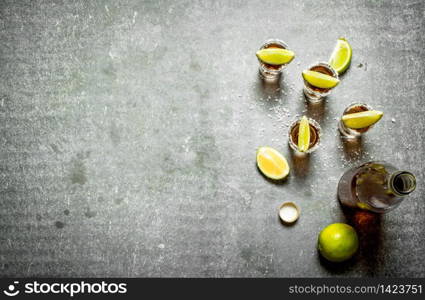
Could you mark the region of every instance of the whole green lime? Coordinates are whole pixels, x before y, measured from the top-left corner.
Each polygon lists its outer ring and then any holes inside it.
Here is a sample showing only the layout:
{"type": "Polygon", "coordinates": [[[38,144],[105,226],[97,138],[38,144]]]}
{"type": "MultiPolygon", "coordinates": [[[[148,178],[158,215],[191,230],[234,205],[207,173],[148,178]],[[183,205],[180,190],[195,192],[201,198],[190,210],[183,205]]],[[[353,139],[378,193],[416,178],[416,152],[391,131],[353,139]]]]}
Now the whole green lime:
{"type": "Polygon", "coordinates": [[[357,234],[354,228],[349,225],[342,223],[334,223],[326,227],[320,232],[318,240],[318,248],[322,256],[328,260],[334,262],[341,262],[347,260],[353,256],[358,249],[359,243],[357,234]]]}

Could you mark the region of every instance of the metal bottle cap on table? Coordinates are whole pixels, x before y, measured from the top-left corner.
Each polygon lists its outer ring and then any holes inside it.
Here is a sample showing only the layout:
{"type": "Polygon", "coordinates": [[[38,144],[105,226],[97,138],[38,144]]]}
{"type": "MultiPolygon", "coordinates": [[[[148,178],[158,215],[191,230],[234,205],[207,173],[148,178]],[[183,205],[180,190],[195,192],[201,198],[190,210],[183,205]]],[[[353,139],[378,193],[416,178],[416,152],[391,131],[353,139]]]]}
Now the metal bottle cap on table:
{"type": "Polygon", "coordinates": [[[289,201],[281,204],[279,208],[279,216],[280,218],[283,222],[288,224],[293,223],[299,218],[300,213],[300,209],[296,203],[289,201]]]}

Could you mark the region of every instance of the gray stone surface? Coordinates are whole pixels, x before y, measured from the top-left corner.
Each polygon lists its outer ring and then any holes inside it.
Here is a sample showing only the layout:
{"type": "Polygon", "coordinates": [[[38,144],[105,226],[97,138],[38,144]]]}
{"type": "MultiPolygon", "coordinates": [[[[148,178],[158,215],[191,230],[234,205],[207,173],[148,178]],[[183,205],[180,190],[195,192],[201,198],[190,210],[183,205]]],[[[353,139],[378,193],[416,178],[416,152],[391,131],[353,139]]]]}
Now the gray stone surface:
{"type": "Polygon", "coordinates": [[[2,1],[0,9],[0,275],[7,276],[238,276],[246,277],[397,276],[425,277],[425,240],[424,163],[424,5],[423,1],[65,1],[2,1]],[[362,250],[353,261],[340,265],[331,265],[321,260],[316,251],[316,236],[325,225],[346,219],[336,199],[336,188],[339,177],[349,167],[372,159],[385,159],[418,175],[418,188],[399,208],[366,226],[370,232],[362,234],[362,250]],[[353,47],[354,55],[351,67],[323,106],[307,106],[303,98],[300,72],[312,62],[327,60],[339,36],[347,36],[353,47]],[[343,146],[336,129],[337,119],[348,103],[363,101],[385,112],[384,119],[364,137],[362,147],[353,150],[343,146]],[[266,86],[258,79],[258,63],[253,52],[269,37],[282,38],[298,55],[286,70],[280,86],[266,86]],[[287,145],[287,128],[289,121],[304,112],[320,122],[323,132],[321,148],[306,162],[294,161],[287,145]],[[271,183],[258,173],[255,164],[255,150],[262,145],[270,145],[281,151],[290,161],[292,172],[284,184],[271,183]],[[301,219],[293,226],[287,227],[278,221],[277,208],[284,200],[296,201],[302,209],[301,219]]]}

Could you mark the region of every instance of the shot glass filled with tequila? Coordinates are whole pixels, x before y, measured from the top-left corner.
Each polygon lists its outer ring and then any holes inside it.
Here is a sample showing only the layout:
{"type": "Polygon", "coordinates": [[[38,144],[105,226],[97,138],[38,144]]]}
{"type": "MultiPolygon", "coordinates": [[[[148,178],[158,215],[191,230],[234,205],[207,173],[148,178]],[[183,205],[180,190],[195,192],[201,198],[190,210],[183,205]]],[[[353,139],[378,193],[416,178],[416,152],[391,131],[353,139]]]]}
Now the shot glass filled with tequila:
{"type": "Polygon", "coordinates": [[[314,120],[310,118],[305,117],[294,121],[291,125],[289,129],[289,146],[294,150],[296,154],[307,154],[311,153],[317,149],[319,145],[320,141],[321,131],[320,125],[314,120]],[[304,124],[303,126],[304,121],[308,128],[308,139],[305,138],[306,132],[305,128],[303,130],[304,124]],[[303,146],[300,139],[304,141],[305,145],[303,146]]]}
{"type": "Polygon", "coordinates": [[[345,109],[341,118],[339,122],[339,130],[343,137],[351,139],[357,138],[359,137],[373,127],[374,124],[380,120],[383,115],[383,112],[373,110],[369,105],[362,103],[353,103],[345,109]]]}
{"type": "Polygon", "coordinates": [[[260,64],[259,71],[263,78],[267,80],[277,80],[280,76],[283,69],[292,61],[295,56],[294,52],[288,49],[288,47],[286,43],[278,39],[269,39],[264,43],[256,54],[260,64]]]}
{"type": "Polygon", "coordinates": [[[331,90],[339,83],[338,73],[327,63],[323,62],[319,62],[310,66],[307,70],[303,72],[304,86],[303,90],[306,97],[310,102],[319,102],[325,97],[330,94],[331,90]]]}

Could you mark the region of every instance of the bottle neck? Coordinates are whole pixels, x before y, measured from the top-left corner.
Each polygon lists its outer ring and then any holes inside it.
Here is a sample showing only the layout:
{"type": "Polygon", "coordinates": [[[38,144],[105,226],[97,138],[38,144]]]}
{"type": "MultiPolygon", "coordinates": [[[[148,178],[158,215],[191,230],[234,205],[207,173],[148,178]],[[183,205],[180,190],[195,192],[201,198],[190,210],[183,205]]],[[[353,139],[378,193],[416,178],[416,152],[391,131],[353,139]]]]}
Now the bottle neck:
{"type": "Polygon", "coordinates": [[[406,171],[399,171],[392,174],[389,181],[389,186],[390,190],[396,195],[399,196],[405,196],[409,194],[415,190],[416,186],[416,180],[415,176],[411,173],[406,171]]]}

